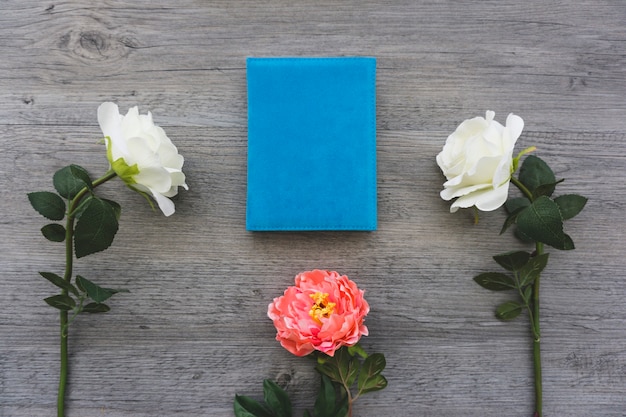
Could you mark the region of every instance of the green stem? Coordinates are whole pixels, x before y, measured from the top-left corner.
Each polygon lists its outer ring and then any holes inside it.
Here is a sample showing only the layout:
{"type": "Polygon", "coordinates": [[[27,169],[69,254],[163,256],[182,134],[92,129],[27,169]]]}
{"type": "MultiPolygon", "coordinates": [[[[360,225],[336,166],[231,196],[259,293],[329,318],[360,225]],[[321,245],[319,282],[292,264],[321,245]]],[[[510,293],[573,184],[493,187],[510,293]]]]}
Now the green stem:
{"type": "MultiPolygon", "coordinates": [[[[60,372],[57,402],[57,417],[64,417],[65,413],[65,407],[64,403],[68,373],[68,311],[60,311],[60,372]]],[[[65,247],[66,263],[64,277],[64,281],[71,282],[73,271],[73,245],[74,225],[76,210],[82,200],[91,190],[87,187],[83,187],[77,194],[74,199],[70,201],[66,223],[65,247]]],[[[92,182],[92,189],[117,176],[113,170],[109,170],[106,174],[92,182]]],[[[67,290],[62,290],[62,295],[67,295],[67,290]]]]}
{"type": "MultiPolygon", "coordinates": [[[[534,379],[535,401],[535,410],[534,417],[542,417],[542,376],[541,355],[540,344],[541,340],[540,321],[540,302],[539,298],[540,292],[540,276],[538,276],[532,285],[532,309],[529,308],[529,313],[531,329],[533,340],[533,357],[534,379]]],[[[512,176],[510,181],[532,202],[534,199],[532,192],[518,179],[512,176]]],[[[536,241],[536,256],[543,254],[543,243],[536,241]]]]}
{"type": "MultiPolygon", "coordinates": [[[[535,412],[534,417],[542,417],[542,376],[541,355],[540,344],[541,340],[540,323],[540,303],[539,299],[540,291],[540,276],[538,276],[533,284],[532,302],[533,310],[533,320],[531,320],[533,339],[533,352],[534,374],[535,400],[535,412]]],[[[537,255],[543,254],[543,243],[537,241],[536,246],[536,251],[537,255]]]]}
{"type": "Polygon", "coordinates": [[[531,191],[518,179],[513,176],[511,177],[511,181],[528,199],[532,202],[533,200],[533,195],[531,191]]]}

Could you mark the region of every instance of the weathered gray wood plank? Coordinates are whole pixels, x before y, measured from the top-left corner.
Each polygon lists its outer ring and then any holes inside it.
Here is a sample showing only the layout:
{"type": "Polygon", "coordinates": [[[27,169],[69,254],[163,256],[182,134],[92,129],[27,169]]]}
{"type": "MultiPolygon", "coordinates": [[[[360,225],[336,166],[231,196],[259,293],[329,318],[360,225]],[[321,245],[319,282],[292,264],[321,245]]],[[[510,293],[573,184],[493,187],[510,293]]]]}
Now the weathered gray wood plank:
{"type": "Polygon", "coordinates": [[[292,357],[278,345],[266,313],[267,303],[290,285],[297,271],[325,267],[347,273],[362,286],[372,307],[364,346],[387,355],[389,387],[357,402],[357,416],[530,416],[531,408],[530,340],[525,319],[505,324],[495,321],[491,310],[507,296],[481,290],[470,277],[493,266],[491,255],[523,246],[508,235],[498,236],[503,213],[488,213],[476,227],[469,213],[450,214],[438,194],[443,180],[434,161],[447,135],[464,119],[495,109],[499,121],[514,111],[527,121],[519,148],[535,145],[560,177],[568,178],[561,190],[590,197],[586,211],[566,224],[578,248],[570,253],[553,252],[542,285],[545,416],[626,416],[626,302],[623,202],[626,198],[626,6],[621,1],[487,2],[420,1],[322,2],[168,2],[78,1],[48,2],[8,0],[0,4],[0,209],[2,213],[0,308],[0,416],[50,416],[55,407],[58,360],[57,317],[41,300],[54,290],[36,271],[62,269],[62,248],[45,242],[38,232],[44,221],[29,207],[26,192],[51,188],[51,173],[69,163],[78,163],[97,175],[108,169],[94,112],[101,101],[114,100],[124,109],[135,104],[153,113],[186,158],[185,170],[191,189],[179,195],[176,215],[166,219],[118,183],[104,185],[103,193],[123,204],[122,226],[111,249],[76,262],[77,272],[132,292],[114,297],[108,315],[80,317],[71,330],[71,371],[68,398],[68,417],[230,416],[235,392],[260,397],[262,378],[276,378],[294,397],[298,414],[310,406],[317,378],[307,360],[292,357]],[[249,233],[244,230],[246,177],[246,55],[372,55],[378,58],[377,86],[379,231],[372,233],[249,233]]]}

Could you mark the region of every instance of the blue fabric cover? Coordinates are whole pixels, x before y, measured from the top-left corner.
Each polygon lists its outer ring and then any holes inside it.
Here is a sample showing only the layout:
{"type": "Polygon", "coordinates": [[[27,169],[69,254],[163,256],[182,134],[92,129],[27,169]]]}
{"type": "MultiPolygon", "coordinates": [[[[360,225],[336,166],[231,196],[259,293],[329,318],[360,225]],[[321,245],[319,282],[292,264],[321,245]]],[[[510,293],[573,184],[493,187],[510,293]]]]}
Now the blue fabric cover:
{"type": "Polygon", "coordinates": [[[246,228],[252,231],[295,230],[375,230],[377,226],[375,82],[376,60],[371,57],[352,57],[348,58],[247,58],[248,109],[248,171],[246,228]]]}

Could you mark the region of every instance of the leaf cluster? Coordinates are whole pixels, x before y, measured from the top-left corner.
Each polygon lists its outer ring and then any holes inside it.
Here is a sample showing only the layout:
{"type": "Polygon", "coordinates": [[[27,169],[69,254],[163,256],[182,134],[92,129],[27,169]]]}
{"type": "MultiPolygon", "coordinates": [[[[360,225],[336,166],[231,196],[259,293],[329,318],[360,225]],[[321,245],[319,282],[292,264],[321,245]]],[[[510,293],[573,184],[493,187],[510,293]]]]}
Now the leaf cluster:
{"type": "MultiPolygon", "coordinates": [[[[77,165],[69,165],[57,171],[53,176],[53,184],[56,192],[44,191],[29,193],[28,198],[33,208],[44,217],[55,222],[66,220],[66,224],[54,223],[46,224],[41,230],[44,237],[53,242],[70,242],[69,248],[73,249],[74,255],[79,258],[104,250],[110,246],[119,227],[118,223],[121,213],[121,206],[113,201],[97,197],[94,192],[95,185],[85,169],[77,165]]],[[[40,272],[41,276],[60,289],[62,293],[43,299],[47,304],[62,311],[72,311],[76,315],[83,312],[96,313],[106,312],[111,309],[103,302],[116,293],[126,291],[118,289],[104,288],[77,274],[74,285],[71,279],[71,273],[67,273],[65,278],[51,272],[40,272]]]]}
{"type": "Polygon", "coordinates": [[[530,242],[540,242],[561,250],[570,250],[575,248],[572,238],[563,231],[563,221],[573,218],[583,209],[587,201],[585,197],[575,194],[562,195],[556,198],[552,197],[557,185],[564,181],[563,179],[557,180],[553,171],[543,160],[536,156],[531,155],[526,158],[521,166],[518,179],[513,181],[524,191],[525,196],[509,199],[504,206],[509,214],[500,233],[504,233],[512,224],[517,226],[516,234],[520,239],[530,242]]]}
{"type": "MultiPolygon", "coordinates": [[[[358,344],[352,347],[343,347],[335,352],[333,357],[321,354],[317,359],[316,370],[320,373],[321,379],[320,389],[315,401],[313,411],[306,410],[303,417],[345,417],[351,405],[359,396],[369,392],[380,390],[387,386],[387,379],[381,374],[387,364],[383,354],[377,353],[368,355],[358,344]],[[355,395],[350,390],[356,385],[355,395]]],[[[236,395],[234,405],[235,417],[292,417],[291,406],[288,396],[279,386],[269,380],[265,380],[263,385],[264,391],[264,402],[260,402],[245,396],[236,395]]]]}
{"type": "Polygon", "coordinates": [[[115,294],[121,292],[128,292],[128,290],[120,289],[104,288],[77,274],[75,281],[75,285],[56,274],[49,272],[40,272],[41,276],[62,290],[61,294],[56,295],[43,299],[46,303],[55,308],[62,311],[72,311],[75,316],[83,312],[92,313],[101,313],[110,311],[110,307],[103,303],[115,294]],[[87,301],[92,300],[92,302],[87,301]]]}
{"type": "Polygon", "coordinates": [[[549,254],[544,254],[533,256],[529,253],[524,251],[513,251],[494,256],[493,259],[509,273],[493,272],[482,273],[474,277],[474,281],[482,287],[492,291],[496,291],[515,290],[519,295],[521,302],[518,300],[505,302],[496,307],[495,315],[498,319],[506,321],[511,320],[519,316],[524,308],[530,309],[532,302],[533,285],[547,265],[549,254]]]}
{"type": "Polygon", "coordinates": [[[118,221],[121,214],[121,208],[119,204],[113,201],[97,197],[93,191],[93,183],[85,169],[77,165],[70,165],[57,171],[53,177],[53,183],[57,193],[46,191],[33,192],[28,194],[29,201],[35,210],[49,220],[56,221],[68,220],[66,227],[58,223],[47,224],[41,230],[42,234],[49,240],[55,242],[63,242],[69,237],[73,237],[73,244],[75,255],[79,258],[107,249],[112,243],[119,226],[118,221]],[[67,225],[72,227],[72,230],[67,230],[67,225]]]}

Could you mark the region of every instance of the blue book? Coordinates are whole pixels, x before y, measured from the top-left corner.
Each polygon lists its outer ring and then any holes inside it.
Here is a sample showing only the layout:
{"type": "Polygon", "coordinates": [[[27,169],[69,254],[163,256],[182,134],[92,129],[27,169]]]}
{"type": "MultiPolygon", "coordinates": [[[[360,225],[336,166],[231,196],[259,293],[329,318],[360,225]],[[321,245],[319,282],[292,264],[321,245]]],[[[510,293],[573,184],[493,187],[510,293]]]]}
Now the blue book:
{"type": "Polygon", "coordinates": [[[358,230],[367,231],[376,230],[377,225],[375,84],[376,60],[371,57],[332,58],[247,58],[248,109],[248,167],[246,229],[252,231],[358,230]]]}

